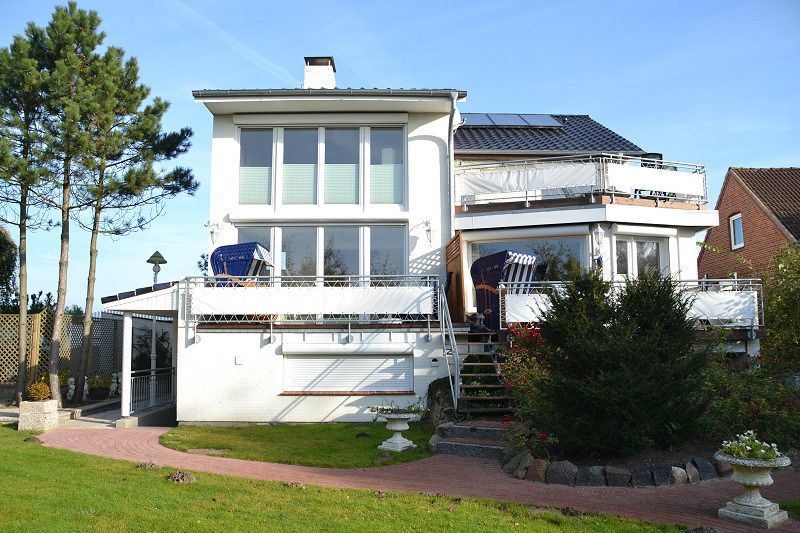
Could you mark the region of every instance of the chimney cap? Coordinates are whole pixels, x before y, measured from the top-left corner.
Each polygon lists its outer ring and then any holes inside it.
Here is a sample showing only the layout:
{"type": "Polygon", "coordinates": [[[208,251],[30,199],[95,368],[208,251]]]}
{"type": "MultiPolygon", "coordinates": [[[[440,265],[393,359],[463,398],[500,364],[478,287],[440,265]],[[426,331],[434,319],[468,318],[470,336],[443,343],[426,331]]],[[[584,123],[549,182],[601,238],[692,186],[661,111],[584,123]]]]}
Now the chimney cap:
{"type": "Polygon", "coordinates": [[[306,56],[304,58],[306,66],[331,66],[334,72],[336,72],[335,62],[333,56],[306,56]]]}

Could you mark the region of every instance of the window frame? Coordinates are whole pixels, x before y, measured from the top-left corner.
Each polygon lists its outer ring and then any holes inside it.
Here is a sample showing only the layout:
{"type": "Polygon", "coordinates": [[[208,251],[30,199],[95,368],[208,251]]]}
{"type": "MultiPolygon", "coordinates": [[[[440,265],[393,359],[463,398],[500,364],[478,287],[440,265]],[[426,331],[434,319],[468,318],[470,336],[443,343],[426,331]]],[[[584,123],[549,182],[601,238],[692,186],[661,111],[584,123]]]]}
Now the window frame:
{"type": "Polygon", "coordinates": [[[237,163],[238,175],[241,171],[242,131],[272,129],[272,158],[270,190],[271,194],[270,203],[240,203],[240,177],[236,179],[235,206],[268,207],[274,211],[301,212],[311,210],[325,210],[335,213],[351,211],[355,208],[365,211],[375,210],[408,211],[409,189],[408,123],[377,123],[359,124],[333,121],[325,124],[297,124],[289,123],[278,125],[261,125],[255,124],[237,125],[236,139],[238,154],[237,163]],[[325,128],[339,129],[346,128],[359,129],[359,149],[358,204],[325,203],[325,128]],[[288,129],[313,129],[317,128],[316,202],[308,204],[287,204],[283,203],[284,149],[284,132],[288,129]],[[400,203],[371,203],[371,152],[370,145],[372,129],[396,128],[402,131],[403,183],[400,203]]]}
{"type": "Polygon", "coordinates": [[[743,248],[745,244],[743,221],[742,213],[740,212],[729,216],[729,230],[730,246],[731,250],[737,250],[743,248]],[[735,240],[735,234],[734,225],[737,220],[739,221],[741,229],[741,242],[736,244],[735,240]]]}
{"type": "Polygon", "coordinates": [[[638,253],[636,247],[638,242],[654,242],[658,244],[658,257],[659,271],[663,276],[669,269],[669,242],[668,238],[648,235],[626,235],[613,235],[613,255],[611,263],[613,269],[612,276],[613,280],[638,279],[639,275],[638,253]],[[627,273],[620,274],[617,269],[618,252],[617,247],[619,242],[624,242],[626,246],[627,260],[627,273]]]}

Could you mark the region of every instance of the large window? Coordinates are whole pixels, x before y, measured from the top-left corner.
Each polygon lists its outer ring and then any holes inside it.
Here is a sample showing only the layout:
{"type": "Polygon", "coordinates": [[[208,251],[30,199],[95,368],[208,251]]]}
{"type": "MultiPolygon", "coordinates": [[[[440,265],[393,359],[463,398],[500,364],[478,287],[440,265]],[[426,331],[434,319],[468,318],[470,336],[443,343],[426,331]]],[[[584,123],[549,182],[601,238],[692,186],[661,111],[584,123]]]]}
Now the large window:
{"type": "Polygon", "coordinates": [[[328,204],[359,204],[360,158],[360,133],[358,128],[325,128],[325,139],[324,202],[328,204]]]}
{"type": "Polygon", "coordinates": [[[317,275],[317,227],[283,227],[282,231],[281,248],[281,273],[286,275],[305,276],[312,276],[317,275]]]}
{"type": "Polygon", "coordinates": [[[273,129],[243,129],[240,136],[239,204],[271,204],[273,139],[273,129]]]}
{"type": "Polygon", "coordinates": [[[666,267],[666,258],[662,258],[664,244],[662,239],[615,235],[615,275],[621,277],[630,276],[635,278],[645,273],[663,273],[666,267]]]}
{"type": "Polygon", "coordinates": [[[343,276],[359,274],[360,255],[359,250],[359,226],[326,226],[322,228],[324,240],[323,272],[324,276],[343,276]]]}
{"type": "Polygon", "coordinates": [[[318,129],[285,129],[283,144],[283,196],[282,200],[284,204],[315,204],[317,200],[317,172],[318,150],[318,129]]]}
{"type": "Polygon", "coordinates": [[[370,230],[370,274],[376,275],[396,276],[405,274],[405,268],[407,260],[407,255],[405,249],[405,226],[372,226],[370,230]]]}
{"type": "Polygon", "coordinates": [[[370,202],[377,204],[402,204],[404,195],[405,172],[404,159],[404,134],[402,128],[370,128],[370,202]]]}
{"type": "Polygon", "coordinates": [[[548,238],[498,242],[472,243],[472,261],[484,256],[507,250],[522,252],[534,255],[537,259],[537,278],[541,280],[562,280],[566,279],[571,268],[581,266],[585,239],[581,237],[565,237],[563,238],[548,238]]]}
{"type": "Polygon", "coordinates": [[[731,216],[729,220],[731,249],[733,250],[738,249],[744,246],[743,224],[742,219],[742,214],[738,212],[738,214],[731,216]]]}
{"type": "Polygon", "coordinates": [[[238,232],[238,243],[256,242],[260,244],[268,250],[272,251],[271,234],[271,228],[264,226],[243,226],[237,228],[238,232]]]}

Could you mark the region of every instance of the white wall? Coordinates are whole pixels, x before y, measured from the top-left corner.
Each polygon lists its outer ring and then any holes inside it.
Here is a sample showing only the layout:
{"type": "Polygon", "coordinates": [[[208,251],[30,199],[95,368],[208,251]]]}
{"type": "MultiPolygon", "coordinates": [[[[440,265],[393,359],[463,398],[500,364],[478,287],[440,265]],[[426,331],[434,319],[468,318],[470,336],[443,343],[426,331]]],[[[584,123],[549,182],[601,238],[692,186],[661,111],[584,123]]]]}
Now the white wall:
{"type": "Polygon", "coordinates": [[[283,342],[328,343],[339,341],[348,332],[275,332],[273,343],[267,342],[270,330],[200,330],[201,341],[181,348],[178,354],[177,387],[177,418],[179,422],[308,422],[331,421],[371,421],[374,415],[368,411],[369,406],[393,403],[400,406],[416,402],[418,397],[425,398],[429,383],[433,380],[447,375],[447,365],[442,353],[441,337],[434,335],[431,341],[426,341],[426,332],[422,330],[397,330],[353,332],[354,342],[401,342],[414,344],[413,375],[414,396],[399,395],[341,396],[282,396],[284,363],[281,347],[283,342]],[[438,359],[438,366],[432,366],[432,359],[438,359]]]}
{"type": "MultiPolygon", "coordinates": [[[[215,115],[214,120],[211,161],[211,185],[209,221],[216,230],[215,238],[209,242],[209,252],[219,246],[238,242],[236,224],[278,225],[283,222],[320,224],[331,223],[406,223],[408,228],[409,275],[444,274],[443,248],[450,238],[450,207],[447,168],[447,150],[449,115],[440,113],[397,114],[393,120],[403,120],[407,130],[407,201],[404,207],[381,205],[369,206],[291,206],[285,207],[238,205],[239,156],[238,129],[233,115],[215,115]],[[430,242],[425,227],[426,221],[430,222],[430,242]]],[[[359,118],[368,124],[372,114],[331,114],[323,119],[332,122],[358,123],[359,118]]],[[[304,120],[302,115],[281,115],[281,121],[304,120]]],[[[259,115],[267,123],[275,123],[266,115],[259,115]]]]}

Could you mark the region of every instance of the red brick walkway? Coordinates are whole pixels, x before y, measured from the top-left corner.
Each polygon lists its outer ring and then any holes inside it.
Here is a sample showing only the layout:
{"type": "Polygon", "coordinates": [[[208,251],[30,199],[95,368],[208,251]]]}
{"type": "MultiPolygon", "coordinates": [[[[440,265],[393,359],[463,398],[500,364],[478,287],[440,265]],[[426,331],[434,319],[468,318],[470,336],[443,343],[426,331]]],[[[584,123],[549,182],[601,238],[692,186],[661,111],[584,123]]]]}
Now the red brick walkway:
{"type": "MultiPolygon", "coordinates": [[[[62,429],[49,432],[42,436],[46,445],[95,455],[140,462],[152,461],[160,465],[233,476],[314,484],[327,487],[365,488],[413,492],[442,493],[454,496],[484,498],[525,503],[539,506],[568,507],[583,511],[626,516],[653,522],[678,523],[692,527],[711,526],[721,531],[750,531],[747,527],[716,518],[716,510],[741,491],[739,486],[726,479],[679,487],[653,488],[600,488],[548,485],[510,478],[500,471],[496,462],[442,455],[437,455],[414,462],[377,468],[347,469],[330,469],[278,464],[190,454],[169,449],[159,445],[159,436],[166,430],[159,428],[135,429],[62,429]]],[[[774,501],[800,500],[800,471],[780,471],[773,473],[775,485],[764,490],[764,496],[774,501]]],[[[795,520],[773,531],[800,531],[800,523],[795,520]]]]}

